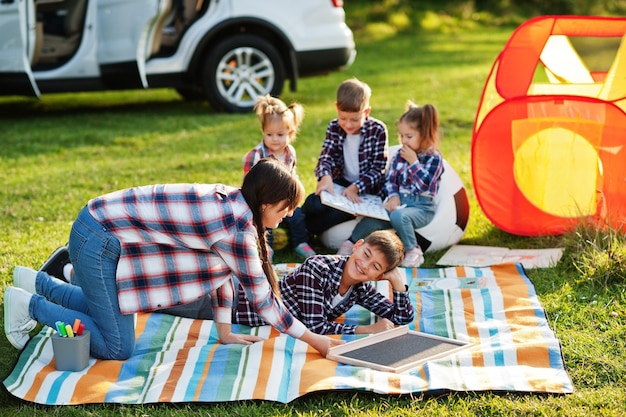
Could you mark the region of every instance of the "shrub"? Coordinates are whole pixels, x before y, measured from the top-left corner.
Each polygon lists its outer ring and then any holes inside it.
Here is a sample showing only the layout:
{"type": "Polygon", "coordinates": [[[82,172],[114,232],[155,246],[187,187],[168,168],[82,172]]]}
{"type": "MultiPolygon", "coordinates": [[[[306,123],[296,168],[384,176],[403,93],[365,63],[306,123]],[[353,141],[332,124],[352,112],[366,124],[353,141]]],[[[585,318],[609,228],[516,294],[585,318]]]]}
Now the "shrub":
{"type": "Polygon", "coordinates": [[[612,284],[626,284],[626,236],[624,232],[608,228],[603,228],[589,224],[582,224],[566,239],[571,243],[567,246],[572,249],[571,257],[573,265],[580,274],[580,279],[594,285],[606,286],[612,284]]]}

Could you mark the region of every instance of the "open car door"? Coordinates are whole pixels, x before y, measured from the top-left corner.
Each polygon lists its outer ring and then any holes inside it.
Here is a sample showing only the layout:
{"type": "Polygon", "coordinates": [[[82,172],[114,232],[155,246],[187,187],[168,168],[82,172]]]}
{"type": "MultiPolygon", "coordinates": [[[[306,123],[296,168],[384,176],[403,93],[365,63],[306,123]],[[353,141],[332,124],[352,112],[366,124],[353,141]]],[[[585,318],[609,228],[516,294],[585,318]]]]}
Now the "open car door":
{"type": "Polygon", "coordinates": [[[39,97],[40,93],[33,76],[31,69],[31,61],[34,57],[36,49],[35,45],[36,39],[36,24],[34,0],[0,0],[0,92],[5,95],[23,95],[39,97]]]}
{"type": "Polygon", "coordinates": [[[145,64],[151,53],[155,37],[160,35],[159,30],[171,9],[172,0],[98,0],[98,19],[100,26],[98,49],[98,60],[103,81],[107,86],[115,88],[144,88],[148,87],[145,64]]]}

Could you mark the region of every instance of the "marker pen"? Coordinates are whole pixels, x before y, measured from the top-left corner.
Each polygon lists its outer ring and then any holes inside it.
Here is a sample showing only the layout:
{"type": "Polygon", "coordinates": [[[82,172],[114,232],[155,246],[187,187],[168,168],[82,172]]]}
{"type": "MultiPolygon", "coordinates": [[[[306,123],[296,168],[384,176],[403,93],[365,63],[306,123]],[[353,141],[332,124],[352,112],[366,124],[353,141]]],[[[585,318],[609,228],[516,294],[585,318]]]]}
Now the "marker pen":
{"type": "Polygon", "coordinates": [[[63,337],[67,336],[64,323],[60,321],[58,321],[55,323],[57,330],[58,334],[63,337]]]}

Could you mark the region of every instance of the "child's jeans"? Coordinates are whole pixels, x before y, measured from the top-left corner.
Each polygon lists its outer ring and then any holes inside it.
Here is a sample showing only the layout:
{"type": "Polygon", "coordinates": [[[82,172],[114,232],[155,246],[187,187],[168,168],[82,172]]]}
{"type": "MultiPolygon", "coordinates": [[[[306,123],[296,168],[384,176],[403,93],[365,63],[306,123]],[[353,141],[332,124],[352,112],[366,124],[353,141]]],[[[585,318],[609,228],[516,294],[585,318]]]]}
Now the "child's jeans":
{"type": "Polygon", "coordinates": [[[404,246],[405,252],[410,250],[418,246],[417,240],[415,234],[415,229],[425,226],[432,221],[435,213],[435,206],[433,198],[429,196],[422,195],[400,194],[401,205],[407,206],[402,208],[397,208],[389,214],[390,221],[381,220],[368,217],[363,218],[355,227],[351,235],[350,239],[353,243],[367,236],[374,231],[392,228],[396,231],[404,246]]]}

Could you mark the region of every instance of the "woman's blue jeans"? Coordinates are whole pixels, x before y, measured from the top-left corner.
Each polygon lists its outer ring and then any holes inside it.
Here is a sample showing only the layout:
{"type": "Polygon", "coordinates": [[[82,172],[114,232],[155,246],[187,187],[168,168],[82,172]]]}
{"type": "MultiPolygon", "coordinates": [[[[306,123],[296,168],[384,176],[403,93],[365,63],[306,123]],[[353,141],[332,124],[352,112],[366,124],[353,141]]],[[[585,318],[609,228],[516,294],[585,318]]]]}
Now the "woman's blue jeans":
{"type": "Polygon", "coordinates": [[[405,252],[417,247],[418,245],[415,233],[415,229],[425,226],[432,221],[435,213],[435,205],[432,197],[419,195],[401,194],[400,197],[401,205],[407,205],[403,208],[398,208],[389,214],[390,221],[381,220],[368,217],[364,217],[355,227],[350,238],[351,242],[356,242],[360,239],[364,238],[374,231],[392,228],[395,230],[404,246],[405,252]]]}
{"type": "Polygon", "coordinates": [[[69,251],[74,270],[72,284],[60,283],[51,280],[45,272],[39,272],[36,281],[37,295],[33,297],[30,306],[30,313],[32,318],[53,328],[58,319],[72,325],[77,317],[85,325],[85,329],[91,332],[90,339],[91,355],[96,358],[121,360],[129,358],[134,350],[135,340],[134,315],[121,315],[119,307],[116,280],[116,273],[120,252],[120,242],[90,215],[85,207],[79,214],[72,227],[69,242],[69,251]]]}

